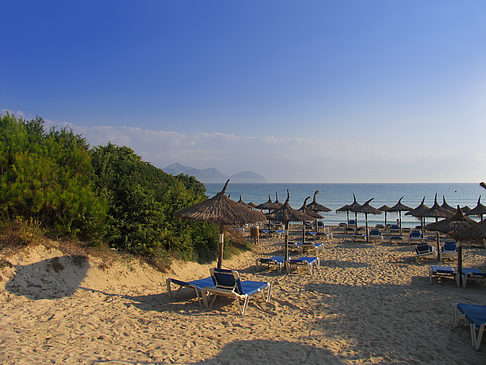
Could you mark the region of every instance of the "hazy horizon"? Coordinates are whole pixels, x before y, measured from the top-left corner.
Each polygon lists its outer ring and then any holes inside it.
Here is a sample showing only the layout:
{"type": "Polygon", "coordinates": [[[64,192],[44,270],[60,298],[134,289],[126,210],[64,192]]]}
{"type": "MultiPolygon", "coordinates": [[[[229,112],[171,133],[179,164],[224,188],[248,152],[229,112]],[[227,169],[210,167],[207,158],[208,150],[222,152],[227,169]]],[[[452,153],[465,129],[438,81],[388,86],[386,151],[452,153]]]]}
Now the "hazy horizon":
{"type": "Polygon", "coordinates": [[[306,183],[452,183],[456,182],[475,183],[485,180],[486,90],[486,2],[478,0],[463,2],[443,0],[395,2],[379,1],[265,1],[225,2],[213,0],[202,2],[115,1],[71,3],[62,1],[41,2],[20,0],[0,4],[1,13],[20,15],[4,17],[0,26],[6,56],[0,59],[0,114],[9,111],[28,119],[39,116],[45,119],[48,126],[68,126],[85,137],[91,145],[111,143],[129,146],[145,160],[160,168],[176,163],[203,169],[213,167],[228,175],[247,170],[263,175],[271,183],[289,182],[306,183]]]}

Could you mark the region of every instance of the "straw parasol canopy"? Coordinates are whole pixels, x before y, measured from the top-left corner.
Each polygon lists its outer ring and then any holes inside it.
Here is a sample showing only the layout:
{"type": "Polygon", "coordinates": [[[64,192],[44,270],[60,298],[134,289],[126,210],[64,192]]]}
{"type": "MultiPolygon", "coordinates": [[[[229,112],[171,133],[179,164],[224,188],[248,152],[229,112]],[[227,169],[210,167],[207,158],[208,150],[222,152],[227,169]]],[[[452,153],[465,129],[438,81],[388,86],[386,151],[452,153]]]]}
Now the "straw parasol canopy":
{"type": "Polygon", "coordinates": [[[290,221],[302,221],[309,220],[313,219],[313,218],[304,213],[297,211],[290,207],[289,203],[290,195],[287,189],[287,197],[285,202],[282,207],[267,215],[268,218],[272,220],[277,221],[284,223],[285,227],[285,255],[284,259],[286,268],[287,268],[289,259],[288,252],[288,225],[290,221]]]}
{"type": "Polygon", "coordinates": [[[401,203],[401,201],[404,197],[402,196],[399,200],[394,206],[389,209],[389,212],[398,212],[399,217],[399,221],[400,235],[402,230],[401,216],[401,212],[405,212],[410,211],[413,209],[401,203]]]}
{"type": "Polygon", "coordinates": [[[349,217],[350,205],[344,205],[343,207],[336,209],[336,212],[346,212],[347,220],[348,225],[349,223],[349,217]]]}
{"type": "MultiPolygon", "coordinates": [[[[322,216],[313,210],[309,209],[307,204],[307,200],[311,198],[310,197],[311,196],[306,197],[303,204],[301,208],[298,209],[298,211],[303,213],[309,216],[310,218],[311,216],[313,220],[316,220],[322,218],[322,216]]],[[[302,243],[305,243],[305,221],[303,221],[303,232],[302,243]]],[[[316,227],[317,229],[317,224],[316,227]]]]}
{"type": "Polygon", "coordinates": [[[275,195],[276,197],[275,201],[271,204],[273,204],[273,209],[271,210],[276,210],[280,208],[283,204],[284,203],[279,202],[278,198],[278,194],[276,191],[275,195]]]}
{"type": "Polygon", "coordinates": [[[449,216],[449,212],[445,210],[438,204],[437,199],[437,194],[435,194],[435,196],[434,205],[430,208],[426,210],[421,214],[416,216],[423,217],[429,217],[436,218],[436,221],[438,221],[438,218],[446,218],[449,216]]]}
{"type": "Polygon", "coordinates": [[[220,228],[218,260],[217,264],[218,268],[222,267],[224,241],[224,225],[239,225],[247,223],[255,223],[267,220],[265,216],[260,212],[249,209],[249,208],[231,200],[225,194],[229,179],[228,179],[225,184],[221,192],[220,192],[213,197],[188,208],[182,209],[176,212],[175,215],[182,218],[195,220],[218,224],[220,228]]]}
{"type": "MultiPolygon", "coordinates": [[[[442,208],[438,203],[437,200],[437,194],[435,194],[435,196],[434,205],[430,208],[422,213],[420,216],[424,218],[427,217],[431,217],[436,219],[436,222],[438,222],[438,218],[446,218],[450,216],[450,213],[442,208]]],[[[436,233],[437,253],[437,258],[440,259],[440,248],[439,235],[440,234],[436,233]]]]}
{"type": "Polygon", "coordinates": [[[447,203],[445,199],[445,196],[443,196],[443,204],[440,206],[444,209],[452,213],[450,214],[453,215],[456,211],[456,209],[449,205],[447,203]]]}
{"type": "Polygon", "coordinates": [[[270,195],[268,195],[268,201],[264,203],[262,203],[256,206],[257,209],[266,210],[270,211],[273,210],[273,202],[271,200],[270,195]]]}
{"type": "Polygon", "coordinates": [[[355,194],[353,192],[353,203],[349,205],[349,211],[355,213],[355,217],[356,227],[358,226],[357,213],[358,213],[361,206],[357,201],[355,194]]]}
{"type": "Polygon", "coordinates": [[[309,206],[306,204],[308,199],[310,199],[310,196],[309,196],[307,197],[306,197],[302,206],[302,207],[298,209],[298,211],[303,213],[312,218],[313,219],[319,219],[323,217],[315,211],[307,207],[309,206]]]}
{"type": "MultiPolygon", "coordinates": [[[[443,220],[425,225],[428,230],[441,232],[445,233],[454,238],[460,235],[464,232],[465,233],[473,226],[477,224],[476,222],[464,215],[459,205],[455,214],[450,217],[443,220]]],[[[458,251],[457,255],[458,259],[458,268],[459,280],[462,280],[462,244],[458,244],[458,251]]],[[[461,284],[459,281],[459,285],[461,284]]]]}
{"type": "Polygon", "coordinates": [[[386,205],[384,205],[377,209],[379,210],[383,212],[384,212],[384,224],[386,228],[387,225],[387,212],[389,211],[390,207],[386,205]]]}
{"type": "Polygon", "coordinates": [[[410,215],[412,216],[420,219],[422,231],[422,237],[424,233],[424,221],[425,219],[423,215],[424,212],[430,209],[429,207],[424,204],[425,200],[425,195],[421,203],[415,208],[408,212],[404,214],[406,215],[410,215]]]}
{"type": "Polygon", "coordinates": [[[313,197],[313,201],[307,205],[307,209],[308,208],[316,212],[329,212],[332,210],[327,207],[321,204],[316,201],[316,197],[319,193],[319,190],[316,190],[313,197]]]}
{"type": "Polygon", "coordinates": [[[240,193],[240,197],[237,203],[244,205],[248,205],[242,200],[242,197],[240,193]]]}
{"type": "Polygon", "coordinates": [[[382,211],[371,206],[370,203],[374,198],[372,198],[367,201],[360,207],[358,212],[361,213],[365,214],[366,228],[366,237],[368,243],[369,241],[368,223],[367,218],[368,214],[380,214],[383,212],[382,211]]]}
{"type": "Polygon", "coordinates": [[[476,222],[469,228],[465,230],[458,232],[453,237],[457,240],[465,242],[465,241],[470,242],[483,242],[486,238],[486,221],[476,222]]]}
{"type": "Polygon", "coordinates": [[[463,214],[462,209],[458,206],[455,214],[451,216],[440,221],[427,224],[425,228],[432,231],[436,231],[454,236],[454,233],[463,231],[469,228],[473,225],[477,223],[463,214]]]}
{"type": "MultiPolygon", "coordinates": [[[[307,207],[315,212],[329,212],[332,210],[331,209],[321,204],[316,201],[316,196],[319,194],[319,190],[316,190],[313,197],[313,201],[307,205],[307,207]]],[[[318,231],[317,218],[316,221],[316,234],[318,231]]],[[[322,216],[321,219],[323,218],[322,216]]]]}
{"type": "Polygon", "coordinates": [[[486,214],[486,206],[482,205],[480,201],[481,201],[481,196],[479,196],[478,201],[476,207],[470,210],[467,214],[469,216],[473,215],[474,216],[479,216],[482,222],[483,218],[483,215],[486,214]]]}

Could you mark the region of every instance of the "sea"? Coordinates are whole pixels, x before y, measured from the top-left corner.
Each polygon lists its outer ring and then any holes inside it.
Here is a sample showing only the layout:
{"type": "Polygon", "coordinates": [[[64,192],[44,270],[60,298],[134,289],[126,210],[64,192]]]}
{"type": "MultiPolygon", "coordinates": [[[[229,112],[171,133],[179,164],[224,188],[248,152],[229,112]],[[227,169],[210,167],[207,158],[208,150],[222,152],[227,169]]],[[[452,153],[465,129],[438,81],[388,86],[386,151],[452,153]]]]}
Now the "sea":
{"type": "MultiPolygon", "coordinates": [[[[462,206],[475,207],[481,195],[486,192],[478,183],[234,183],[230,182],[225,193],[233,200],[237,201],[241,198],[246,203],[252,202],[258,205],[267,201],[270,197],[273,202],[278,195],[278,201],[282,203],[286,200],[288,189],[290,196],[289,204],[295,209],[301,208],[306,197],[310,197],[307,203],[311,202],[315,191],[320,191],[316,197],[317,202],[329,208],[332,212],[320,213],[323,217],[322,221],[326,225],[337,225],[342,222],[346,222],[346,213],[336,212],[336,209],[353,202],[353,193],[361,205],[368,200],[374,198],[370,203],[373,207],[378,208],[384,205],[394,206],[402,196],[402,204],[414,208],[419,205],[425,196],[425,204],[429,207],[433,206],[436,194],[439,205],[442,205],[444,197],[449,205],[453,207],[462,206]]],[[[419,219],[406,215],[401,213],[402,226],[412,228],[420,224],[419,219]]],[[[224,184],[206,183],[206,193],[210,198],[220,192],[224,184]]],[[[377,224],[384,224],[385,214],[374,215],[368,214],[368,223],[371,227],[377,224]]],[[[389,225],[397,222],[398,213],[388,212],[386,218],[389,225]]],[[[357,214],[358,224],[364,224],[364,214],[357,214]]],[[[433,222],[435,218],[426,218],[426,223],[433,222]]],[[[354,213],[350,213],[350,220],[355,218],[354,213]]]]}

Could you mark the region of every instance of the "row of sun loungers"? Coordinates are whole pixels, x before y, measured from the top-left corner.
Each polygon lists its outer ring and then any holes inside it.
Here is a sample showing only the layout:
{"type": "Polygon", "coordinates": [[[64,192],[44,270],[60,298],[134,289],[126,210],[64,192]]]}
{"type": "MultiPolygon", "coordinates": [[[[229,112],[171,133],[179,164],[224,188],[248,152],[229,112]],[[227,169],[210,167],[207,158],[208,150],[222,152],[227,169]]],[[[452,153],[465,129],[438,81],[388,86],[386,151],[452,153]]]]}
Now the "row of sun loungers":
{"type": "MultiPolygon", "coordinates": [[[[302,265],[307,266],[310,275],[312,275],[314,268],[320,268],[320,258],[316,257],[303,256],[295,259],[288,259],[289,268],[291,272],[292,267],[298,265],[302,265]]],[[[281,272],[285,265],[284,256],[274,256],[269,258],[260,258],[256,260],[256,265],[258,270],[262,270],[261,269],[263,265],[267,265],[267,267],[276,266],[278,271],[281,272]]]]}

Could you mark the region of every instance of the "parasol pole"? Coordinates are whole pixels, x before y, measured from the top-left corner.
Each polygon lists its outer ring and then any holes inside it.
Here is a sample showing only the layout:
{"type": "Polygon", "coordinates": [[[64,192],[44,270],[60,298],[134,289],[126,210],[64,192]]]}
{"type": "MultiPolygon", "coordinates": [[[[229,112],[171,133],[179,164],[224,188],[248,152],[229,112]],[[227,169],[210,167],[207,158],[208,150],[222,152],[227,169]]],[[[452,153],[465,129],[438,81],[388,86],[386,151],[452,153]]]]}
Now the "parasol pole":
{"type": "Polygon", "coordinates": [[[289,255],[288,236],[288,228],[289,224],[287,220],[285,223],[285,250],[284,265],[287,272],[289,272],[288,265],[289,255]]]}
{"type": "Polygon", "coordinates": [[[220,224],[219,241],[219,248],[218,257],[217,268],[220,269],[222,268],[223,255],[224,243],[224,225],[222,224],[220,224]]]}
{"type": "Polygon", "coordinates": [[[462,242],[460,241],[458,241],[457,248],[457,276],[458,274],[457,282],[456,280],[458,286],[461,287],[462,285],[462,242]]]}

